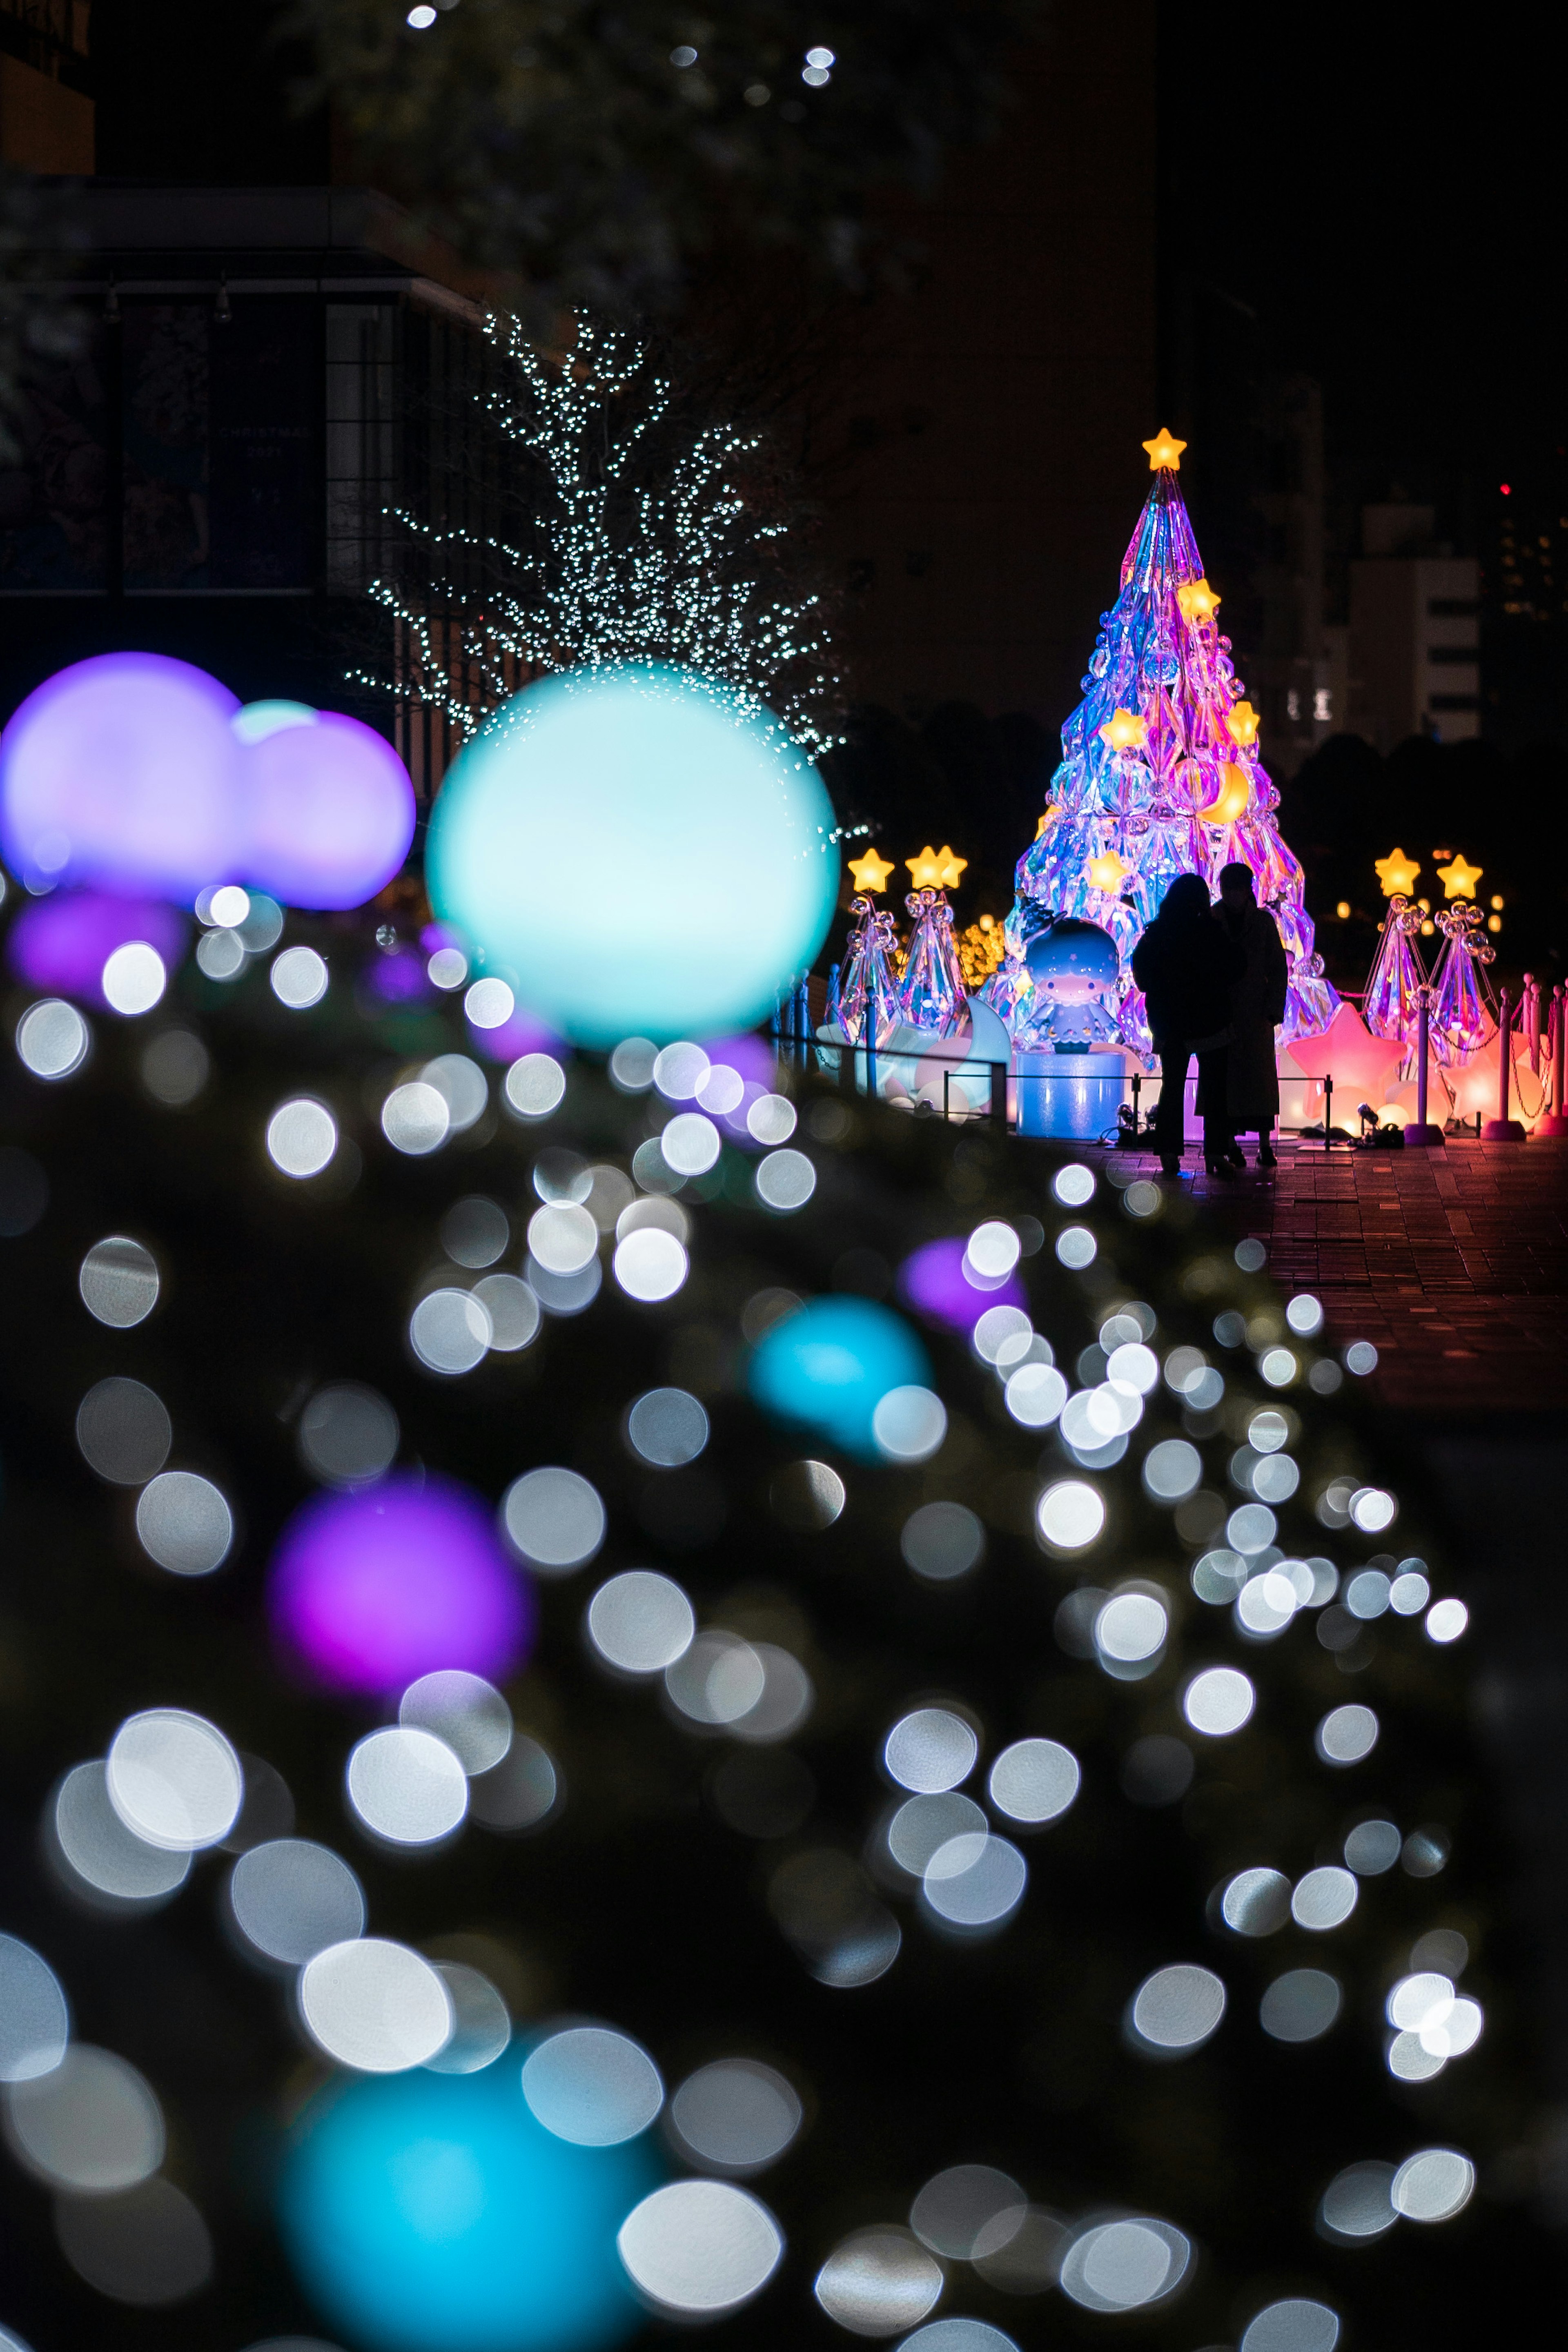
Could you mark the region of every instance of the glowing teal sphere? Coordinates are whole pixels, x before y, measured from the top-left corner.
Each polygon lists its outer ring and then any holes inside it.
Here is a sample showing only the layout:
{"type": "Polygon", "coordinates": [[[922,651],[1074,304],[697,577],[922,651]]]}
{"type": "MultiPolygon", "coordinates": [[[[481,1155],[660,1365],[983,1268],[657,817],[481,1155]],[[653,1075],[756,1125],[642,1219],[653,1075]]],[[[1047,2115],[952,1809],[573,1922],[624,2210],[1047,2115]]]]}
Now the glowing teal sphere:
{"type": "Polygon", "coordinates": [[[453,765],[436,804],[427,839],[426,879],[436,912],[481,950],[488,968],[505,973],[524,1005],[576,1042],[603,1046],[637,1033],[661,1042],[747,1027],[767,1013],[779,989],[815,958],[834,909],[839,873],[831,803],[816,771],[777,722],[711,679],[652,664],[576,671],[532,685],[500,709],[453,765]]]}
{"type": "Polygon", "coordinates": [[[753,1401],[776,1418],[803,1424],[848,1453],[873,1462],[883,1458],[873,1433],[873,1415],[882,1398],[896,1387],[928,1384],[931,1375],[926,1351],[910,1326],[890,1309],[861,1297],[839,1296],[815,1299],[774,1327],[762,1339],[750,1360],[749,1385],[753,1401]]]}
{"type": "Polygon", "coordinates": [[[486,2070],[466,2075],[416,2072],[339,2081],[316,2097],[297,2126],[279,2186],[279,2210],[284,2240],[298,2277],[328,2326],[367,2352],[599,2352],[633,2334],[644,2318],[616,2252],[616,2236],[627,2213],[663,2177],[647,2136],[608,2148],[571,2145],[549,2133],[526,2106],[521,2087],[521,2047],[516,2044],[486,2070]]]}

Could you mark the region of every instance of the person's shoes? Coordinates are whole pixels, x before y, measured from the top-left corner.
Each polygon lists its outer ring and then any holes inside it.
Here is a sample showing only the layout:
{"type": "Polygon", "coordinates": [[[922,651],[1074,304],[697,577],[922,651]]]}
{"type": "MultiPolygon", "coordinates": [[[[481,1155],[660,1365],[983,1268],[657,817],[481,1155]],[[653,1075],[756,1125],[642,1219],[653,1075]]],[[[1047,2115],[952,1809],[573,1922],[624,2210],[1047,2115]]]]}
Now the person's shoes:
{"type": "Polygon", "coordinates": [[[1228,1158],[1216,1156],[1205,1159],[1205,1171],[1208,1175],[1226,1181],[1236,1181],[1237,1170],[1228,1158]]]}
{"type": "Polygon", "coordinates": [[[1238,1171],[1244,1168],[1246,1164],[1244,1155],[1238,1144],[1233,1141],[1226,1149],[1221,1156],[1238,1171]]]}
{"type": "Polygon", "coordinates": [[[1178,1161],[1172,1160],[1165,1160],[1161,1162],[1160,1176],[1165,1181],[1180,1182],[1181,1179],[1181,1167],[1178,1161]]]}
{"type": "Polygon", "coordinates": [[[1278,1166],[1277,1155],[1271,1147],[1266,1142],[1260,1142],[1257,1161],[1257,1165],[1261,1169],[1271,1169],[1278,1166]]]}

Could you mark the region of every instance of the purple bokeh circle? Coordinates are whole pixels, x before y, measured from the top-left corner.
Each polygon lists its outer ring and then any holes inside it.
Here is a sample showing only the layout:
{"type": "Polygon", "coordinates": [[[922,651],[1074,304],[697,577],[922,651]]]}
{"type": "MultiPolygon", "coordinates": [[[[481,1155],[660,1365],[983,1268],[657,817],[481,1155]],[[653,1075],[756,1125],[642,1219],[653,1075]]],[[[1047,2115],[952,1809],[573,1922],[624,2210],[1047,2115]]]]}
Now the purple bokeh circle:
{"type": "Polygon", "coordinates": [[[500,1549],[489,1507],[473,1492],[444,1478],[394,1475],[364,1491],[318,1496],[297,1510],[284,1530],[268,1575],[268,1609],[275,1634],[317,1681],[336,1689],[385,1696],[432,1670],[459,1668],[497,1680],[523,1662],[532,1644],[536,1611],[531,1585],[500,1549]]]}
{"type": "Polygon", "coordinates": [[[219,682],[192,665],[162,656],[130,652],[95,656],[58,672],[24,700],[0,736],[0,851],[28,884],[90,883],[110,891],[146,891],[190,902],[203,887],[232,878],[239,833],[239,748],[228,725],[238,701],[219,682]]]}
{"type": "Polygon", "coordinates": [[[727,1066],[765,1092],[777,1084],[778,1067],[776,1051],[770,1042],[755,1032],[700,1041],[711,1065],[727,1066]]]}
{"type": "Polygon", "coordinates": [[[392,950],[381,952],[363,969],[360,986],[374,1005],[384,1007],[432,1001],[437,992],[427,978],[425,956],[414,948],[401,946],[392,950]]]}
{"type": "Polygon", "coordinates": [[[395,749],[374,730],[345,714],[321,711],[310,722],[282,725],[239,747],[247,831],[242,864],[246,879],[294,907],[338,909],[362,906],[399,872],[413,840],[416,814],[413,784],[395,749]]]}
{"type": "Polygon", "coordinates": [[[559,1035],[535,1016],[519,1006],[506,1022],[488,1030],[470,1023],[467,1025],[470,1045],[492,1061],[510,1064],[530,1053],[547,1053],[561,1060],[567,1058],[567,1050],[559,1035]]]}
{"type": "Polygon", "coordinates": [[[5,958],[13,973],[38,989],[104,1003],[100,981],[107,959],[120,945],[141,940],[154,947],[168,970],[175,968],[184,954],[187,926],[174,908],[163,902],[84,890],[59,893],[26,904],[17,914],[6,940],[5,958]]]}
{"type": "Polygon", "coordinates": [[[1027,1297],[1015,1271],[997,1284],[982,1284],[965,1272],[966,1238],[952,1236],[932,1241],[912,1254],[899,1269],[898,1289],[907,1305],[956,1329],[971,1332],[979,1317],[993,1306],[1005,1305],[1027,1309],[1027,1297]]]}

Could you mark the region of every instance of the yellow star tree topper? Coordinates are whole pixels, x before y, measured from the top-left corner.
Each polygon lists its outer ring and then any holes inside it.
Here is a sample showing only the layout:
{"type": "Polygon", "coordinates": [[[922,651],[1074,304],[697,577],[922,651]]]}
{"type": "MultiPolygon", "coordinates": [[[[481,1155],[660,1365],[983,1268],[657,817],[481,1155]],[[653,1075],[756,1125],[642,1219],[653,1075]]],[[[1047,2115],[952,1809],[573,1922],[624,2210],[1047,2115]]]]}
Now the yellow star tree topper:
{"type": "Polygon", "coordinates": [[[857,893],[864,895],[881,893],[886,889],[889,878],[895,870],[895,861],[883,861],[872,846],[860,858],[847,861],[847,868],[857,893]]]}
{"type": "Polygon", "coordinates": [[[1457,854],[1450,864],[1436,869],[1444,889],[1446,900],[1451,901],[1457,898],[1475,899],[1475,887],[1484,869],[1477,866],[1469,866],[1461,854],[1457,854]]]}
{"type": "Polygon", "coordinates": [[[905,861],[911,877],[911,887],[915,890],[942,888],[942,861],[933,848],[928,845],[915,856],[905,861]]]}
{"type": "Polygon", "coordinates": [[[1398,895],[1409,897],[1421,872],[1418,862],[1407,857],[1397,845],[1388,856],[1374,861],[1374,870],[1379,879],[1384,896],[1390,898],[1398,895]]]}
{"type": "Polygon", "coordinates": [[[956,889],[960,885],[962,875],[969,861],[955,855],[946,844],[936,855],[940,869],[940,887],[944,889],[956,889]]]}
{"type": "Polygon", "coordinates": [[[1189,444],[1172,436],[1167,428],[1161,427],[1153,438],[1142,444],[1149,457],[1151,472],[1158,472],[1163,470],[1179,471],[1180,457],[1189,444]]]}
{"type": "Polygon", "coordinates": [[[1213,620],[1223,599],[1211,587],[1205,577],[1177,588],[1177,602],[1184,617],[1190,623],[1200,623],[1213,620]]]}
{"type": "Polygon", "coordinates": [[[1098,731],[1101,740],[1116,751],[1134,747],[1144,747],[1147,738],[1147,722],[1141,715],[1120,708],[1098,731]]]}
{"type": "Polygon", "coordinates": [[[1227,717],[1226,722],[1227,731],[1237,745],[1243,747],[1257,744],[1261,714],[1255,710],[1247,699],[1237,703],[1227,717]]]}
{"type": "Polygon", "coordinates": [[[1095,888],[1107,893],[1117,893],[1123,879],[1132,870],[1113,848],[1088,860],[1086,868],[1089,881],[1095,888]]]}

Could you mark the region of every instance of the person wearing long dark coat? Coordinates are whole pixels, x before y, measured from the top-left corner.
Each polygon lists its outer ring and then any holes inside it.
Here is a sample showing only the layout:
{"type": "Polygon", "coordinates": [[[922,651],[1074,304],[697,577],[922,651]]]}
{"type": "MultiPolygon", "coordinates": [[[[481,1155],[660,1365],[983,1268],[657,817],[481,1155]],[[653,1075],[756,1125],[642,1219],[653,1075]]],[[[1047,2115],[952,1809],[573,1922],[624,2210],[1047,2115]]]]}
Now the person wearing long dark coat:
{"type": "Polygon", "coordinates": [[[1233,985],[1230,1009],[1232,1035],[1226,1060],[1226,1108],[1230,1132],[1227,1156],[1237,1168],[1245,1163],[1236,1138],[1255,1131],[1258,1139],[1258,1166],[1268,1169],[1278,1165],[1270,1138],[1280,1109],[1275,1029],[1284,1020],[1289,983],[1288,959],[1272,914],[1257,904],[1253,872],[1245,863],[1228,864],[1219,875],[1220,900],[1215,910],[1215,923],[1246,955],[1245,970],[1233,985]]]}
{"type": "Polygon", "coordinates": [[[1191,1058],[1197,1055],[1205,1167],[1211,1174],[1229,1178],[1235,1174],[1226,1149],[1232,1141],[1228,1129],[1226,1058],[1231,1033],[1231,992],[1246,969],[1245,951],[1212,918],[1208,889],[1200,877],[1187,874],[1173,880],[1132,955],[1132,974],[1143,995],[1161,1068],[1161,1092],[1153,1123],[1163,1175],[1179,1178],[1184,1130],[1184,1089],[1191,1058]]]}

